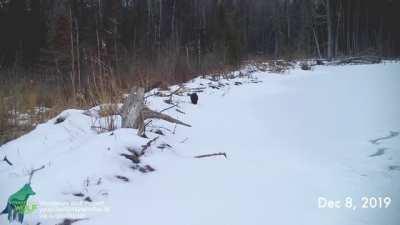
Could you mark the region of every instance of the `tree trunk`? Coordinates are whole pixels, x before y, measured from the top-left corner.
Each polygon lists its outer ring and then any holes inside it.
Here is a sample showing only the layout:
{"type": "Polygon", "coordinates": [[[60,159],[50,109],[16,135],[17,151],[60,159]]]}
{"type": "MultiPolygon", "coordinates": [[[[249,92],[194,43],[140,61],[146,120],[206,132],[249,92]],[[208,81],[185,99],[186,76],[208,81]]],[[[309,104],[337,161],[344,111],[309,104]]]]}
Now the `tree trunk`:
{"type": "Polygon", "coordinates": [[[70,34],[70,42],[71,66],[71,71],[70,75],[72,88],[72,91],[74,98],[76,93],[75,84],[75,69],[74,44],[73,24],[72,10],[70,6],[69,10],[70,34]]]}
{"type": "Polygon", "coordinates": [[[142,111],[145,107],[144,102],[144,88],[141,88],[133,87],[130,94],[121,109],[122,123],[122,127],[125,128],[131,128],[138,129],[140,121],[138,120],[144,120],[139,118],[142,111]]]}
{"type": "Polygon", "coordinates": [[[75,20],[76,28],[76,46],[77,60],[77,64],[78,82],[78,91],[81,92],[81,74],[80,57],[80,50],[79,31],[79,27],[78,20],[75,20]]]}
{"type": "Polygon", "coordinates": [[[326,13],[327,19],[327,36],[328,34],[327,41],[327,56],[329,60],[331,60],[333,56],[333,42],[334,40],[333,35],[333,31],[332,27],[333,23],[332,24],[331,6],[331,0],[326,0],[326,7],[327,15],[326,13]]]}
{"type": "Polygon", "coordinates": [[[322,57],[321,54],[320,47],[317,35],[313,24],[312,31],[313,29],[313,34],[316,47],[319,59],[323,58],[322,57]]]}
{"type": "Polygon", "coordinates": [[[138,129],[138,134],[143,135],[145,131],[144,121],[151,118],[164,120],[169,122],[191,127],[190,125],[182,122],[165,114],[151,110],[144,104],[144,93],[145,89],[140,87],[134,87],[127,98],[121,109],[120,114],[122,118],[122,128],[129,128],[138,129]]]}

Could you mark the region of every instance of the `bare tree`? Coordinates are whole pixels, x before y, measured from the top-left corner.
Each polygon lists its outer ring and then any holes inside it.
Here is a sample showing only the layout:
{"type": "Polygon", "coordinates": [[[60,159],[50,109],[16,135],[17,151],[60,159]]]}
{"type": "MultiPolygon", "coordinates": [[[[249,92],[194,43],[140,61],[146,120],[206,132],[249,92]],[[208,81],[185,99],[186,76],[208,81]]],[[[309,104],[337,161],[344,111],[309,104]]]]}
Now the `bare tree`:
{"type": "Polygon", "coordinates": [[[327,25],[327,56],[329,60],[333,58],[334,42],[333,44],[334,39],[333,28],[332,13],[331,0],[326,0],[326,7],[327,25]]]}

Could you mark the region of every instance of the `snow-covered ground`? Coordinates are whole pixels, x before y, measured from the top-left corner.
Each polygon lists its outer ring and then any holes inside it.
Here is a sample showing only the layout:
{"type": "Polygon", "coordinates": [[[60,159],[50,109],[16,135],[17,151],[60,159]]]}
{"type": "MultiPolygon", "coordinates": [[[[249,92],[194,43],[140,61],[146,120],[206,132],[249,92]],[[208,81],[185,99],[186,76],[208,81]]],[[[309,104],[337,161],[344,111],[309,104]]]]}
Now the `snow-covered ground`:
{"type": "MultiPolygon", "coordinates": [[[[148,139],[137,137],[136,130],[122,129],[98,134],[91,127],[104,123],[106,119],[97,120],[80,110],[68,110],[62,113],[67,119],[55,125],[56,118],[38,126],[34,131],[18,139],[0,147],[0,158],[6,156],[13,165],[0,161],[0,207],[5,207],[8,197],[28,182],[30,170],[45,165],[45,168],[35,173],[32,179],[32,187],[36,194],[29,199],[30,204],[38,205],[36,211],[25,216],[24,224],[43,225],[60,223],[64,218],[82,217],[87,219],[75,223],[85,225],[135,224],[158,225],[175,225],[314,224],[318,225],[361,224],[400,225],[400,63],[386,63],[374,65],[319,66],[310,71],[295,69],[285,74],[273,74],[265,72],[254,72],[249,76],[213,81],[206,78],[198,78],[184,85],[188,88],[199,88],[199,105],[191,104],[188,96],[174,96],[173,101],[179,103],[179,113],[174,107],[164,112],[190,124],[192,128],[179,126],[160,121],[153,121],[147,129],[148,139]],[[120,155],[122,153],[129,154],[129,150],[139,150],[150,140],[160,135],[149,131],[164,132],[148,149],[138,165],[120,155]],[[341,202],[335,205],[341,208],[321,208],[322,199],[341,202]],[[222,156],[199,158],[193,156],[225,151],[227,159],[222,156]],[[88,210],[70,216],[71,210],[88,210]],[[368,208],[361,208],[367,197],[368,208]],[[156,170],[150,173],[148,165],[156,170]]],[[[162,101],[169,97],[151,96],[147,100],[151,108],[161,110],[170,106],[162,101]]],[[[6,216],[0,215],[0,224],[8,224],[6,216]]],[[[121,119],[116,117],[116,124],[121,119]]]]}

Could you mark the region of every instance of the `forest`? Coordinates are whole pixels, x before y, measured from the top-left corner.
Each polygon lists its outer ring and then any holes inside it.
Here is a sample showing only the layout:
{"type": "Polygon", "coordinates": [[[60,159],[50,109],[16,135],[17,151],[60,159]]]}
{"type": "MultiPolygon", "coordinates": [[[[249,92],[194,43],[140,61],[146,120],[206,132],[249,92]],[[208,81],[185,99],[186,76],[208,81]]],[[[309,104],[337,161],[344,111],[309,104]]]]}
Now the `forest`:
{"type": "Polygon", "coordinates": [[[91,67],[100,64],[111,68],[119,73],[129,73],[131,67],[142,67],[147,70],[156,66],[166,66],[169,70],[167,74],[176,72],[184,74],[194,70],[200,70],[225,65],[237,65],[243,60],[258,56],[277,58],[323,57],[328,58],[346,55],[375,54],[383,56],[396,56],[400,51],[400,46],[396,41],[400,36],[396,21],[400,21],[398,10],[400,5],[398,1],[354,0],[56,0],[0,0],[0,64],[2,69],[20,67],[36,70],[40,69],[51,70],[61,76],[72,73],[84,79],[91,67]]]}
{"type": "Polygon", "coordinates": [[[222,225],[347,225],[400,225],[400,0],[0,0],[0,224],[43,225],[222,225]]]}
{"type": "Polygon", "coordinates": [[[0,0],[0,91],[2,111],[8,115],[10,106],[16,112],[36,106],[73,105],[84,106],[97,104],[120,95],[119,90],[128,88],[133,83],[139,83],[147,88],[156,87],[165,87],[171,84],[188,80],[196,75],[218,73],[257,60],[320,58],[329,59],[348,56],[371,55],[389,58],[397,57],[400,52],[400,30],[397,23],[400,19],[400,2],[390,0],[191,0],[0,0]]]}

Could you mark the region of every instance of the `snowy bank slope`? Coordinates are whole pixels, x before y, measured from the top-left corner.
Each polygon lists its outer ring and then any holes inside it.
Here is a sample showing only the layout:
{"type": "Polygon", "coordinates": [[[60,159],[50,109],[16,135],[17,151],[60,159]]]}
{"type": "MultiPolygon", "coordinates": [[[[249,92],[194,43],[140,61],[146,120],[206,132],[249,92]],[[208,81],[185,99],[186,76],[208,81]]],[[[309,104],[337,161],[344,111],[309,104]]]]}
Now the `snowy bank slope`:
{"type": "MultiPolygon", "coordinates": [[[[90,212],[79,215],[87,219],[75,223],[96,225],[123,224],[170,225],[239,224],[314,224],[318,225],[339,224],[377,224],[398,225],[400,221],[400,107],[400,64],[389,63],[376,65],[340,66],[320,66],[311,71],[294,70],[285,75],[256,72],[249,78],[238,78],[216,82],[198,78],[185,85],[194,88],[203,87],[198,105],[191,105],[187,96],[175,97],[183,114],[171,109],[166,112],[192,125],[192,129],[158,121],[153,122],[151,126],[153,130],[160,129],[165,135],[157,140],[141,159],[141,166],[149,165],[157,171],[150,173],[142,173],[131,168],[133,163],[120,155],[147,143],[148,139],[137,137],[134,129],[124,129],[98,134],[90,128],[94,119],[77,110],[68,110],[62,113],[67,116],[65,121],[54,125],[55,119],[40,125],[32,132],[14,141],[0,147],[0,158],[6,156],[14,164],[0,163],[0,207],[5,207],[7,198],[27,182],[30,169],[46,165],[45,169],[37,172],[32,179],[32,188],[37,194],[30,198],[30,202],[38,204],[39,210],[27,215],[24,224],[56,224],[69,217],[61,213],[47,214],[42,211],[49,202],[76,203],[84,199],[100,205],[107,209],[101,212],[90,212]],[[362,197],[390,197],[391,201],[389,207],[362,209],[362,197]],[[340,209],[318,208],[319,197],[342,202],[340,209]],[[228,157],[193,158],[193,156],[217,152],[226,152],[228,157]],[[351,197],[356,208],[349,209],[343,206],[346,197],[351,197]],[[46,215],[60,218],[42,218],[46,215]]],[[[170,106],[163,102],[164,98],[154,96],[147,99],[153,109],[163,109],[170,106]]],[[[8,224],[3,214],[0,218],[0,224],[8,224]]],[[[158,136],[148,131],[149,138],[158,136]]]]}

